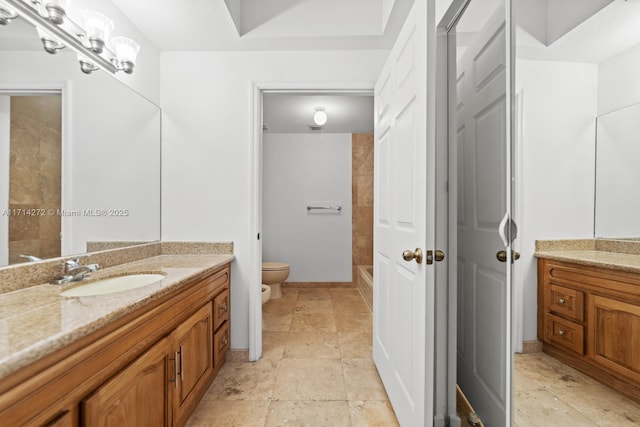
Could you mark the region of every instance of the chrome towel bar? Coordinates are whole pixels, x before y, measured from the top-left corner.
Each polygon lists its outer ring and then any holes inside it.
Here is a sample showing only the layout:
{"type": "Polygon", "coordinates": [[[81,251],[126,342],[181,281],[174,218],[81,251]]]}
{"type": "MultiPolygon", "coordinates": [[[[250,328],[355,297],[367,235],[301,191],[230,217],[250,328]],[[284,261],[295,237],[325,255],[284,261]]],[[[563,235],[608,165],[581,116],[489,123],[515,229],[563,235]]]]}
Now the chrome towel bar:
{"type": "Polygon", "coordinates": [[[342,210],[342,206],[307,206],[307,211],[318,210],[331,210],[340,211],[342,210]]]}

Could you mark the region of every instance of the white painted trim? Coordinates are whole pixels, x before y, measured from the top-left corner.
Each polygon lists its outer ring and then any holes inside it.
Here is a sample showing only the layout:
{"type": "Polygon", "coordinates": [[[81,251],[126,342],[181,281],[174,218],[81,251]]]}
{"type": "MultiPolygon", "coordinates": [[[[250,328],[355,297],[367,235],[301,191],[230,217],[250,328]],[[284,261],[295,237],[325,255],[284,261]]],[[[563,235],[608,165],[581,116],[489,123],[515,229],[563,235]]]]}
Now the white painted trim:
{"type": "MultiPolygon", "coordinates": [[[[72,206],[72,202],[73,196],[70,183],[73,183],[73,136],[71,123],[72,117],[72,80],[67,80],[62,86],[62,97],[61,101],[62,105],[61,154],[61,209],[67,209],[67,206],[72,206]]],[[[72,220],[75,218],[68,216],[61,217],[61,254],[65,255],[70,253],[73,240],[72,231],[72,220]]]]}
{"type": "MultiPolygon", "coordinates": [[[[513,163],[514,171],[514,189],[515,189],[513,218],[517,225],[524,224],[523,195],[523,167],[524,163],[523,154],[523,91],[520,91],[515,94],[514,107],[514,141],[513,145],[514,149],[513,163]]],[[[512,327],[512,351],[520,354],[523,350],[524,324],[524,275],[522,269],[516,262],[513,274],[512,327]]],[[[514,241],[514,249],[518,250],[523,240],[520,232],[514,241]]]]}
{"type": "MultiPolygon", "coordinates": [[[[448,421],[434,420],[434,425],[456,427],[461,427],[461,420],[457,413],[456,399],[457,369],[457,282],[457,215],[457,171],[449,168],[448,158],[446,175],[448,188],[448,198],[447,209],[448,221],[446,235],[447,250],[445,256],[447,272],[446,290],[443,290],[442,298],[446,298],[446,303],[441,303],[440,297],[436,304],[436,331],[442,324],[447,325],[446,343],[436,342],[436,348],[440,349],[440,359],[436,359],[435,373],[446,371],[446,387],[435,391],[436,396],[446,393],[446,402],[441,402],[438,406],[447,405],[443,411],[448,421]],[[442,350],[440,346],[445,346],[446,352],[442,350]]],[[[436,93],[436,118],[437,137],[436,144],[437,150],[443,147],[449,160],[457,157],[457,144],[455,123],[449,121],[449,114],[456,111],[455,103],[449,104],[449,100],[457,97],[455,81],[457,76],[453,76],[454,85],[449,82],[449,71],[452,65],[455,71],[455,51],[453,57],[448,40],[449,30],[454,27],[470,0],[454,0],[437,26],[436,93]]],[[[436,281],[437,290],[441,285],[440,281],[436,281]]]]}
{"type": "Polygon", "coordinates": [[[10,115],[10,97],[7,95],[0,95],[0,130],[3,130],[0,134],[0,212],[0,246],[0,266],[7,265],[9,257],[9,250],[8,246],[9,238],[7,230],[9,226],[9,216],[3,212],[9,209],[9,196],[10,188],[9,184],[10,174],[10,115]]]}
{"type": "Polygon", "coordinates": [[[262,234],[262,187],[261,183],[262,165],[262,97],[264,93],[286,93],[365,94],[373,96],[374,90],[374,84],[358,83],[347,84],[307,83],[286,83],[258,82],[252,81],[251,102],[253,114],[251,134],[250,161],[249,169],[250,174],[249,204],[251,211],[249,228],[250,244],[249,251],[253,268],[249,278],[249,361],[258,361],[262,354],[262,309],[260,288],[262,269],[262,243],[257,238],[258,233],[262,234]]]}

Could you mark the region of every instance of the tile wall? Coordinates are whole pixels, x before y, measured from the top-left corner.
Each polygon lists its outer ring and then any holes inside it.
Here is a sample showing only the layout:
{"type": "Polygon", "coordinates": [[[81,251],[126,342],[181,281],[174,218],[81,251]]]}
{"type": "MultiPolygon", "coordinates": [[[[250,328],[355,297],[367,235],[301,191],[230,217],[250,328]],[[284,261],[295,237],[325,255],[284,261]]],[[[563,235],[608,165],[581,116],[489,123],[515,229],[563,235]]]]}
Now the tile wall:
{"type": "Polygon", "coordinates": [[[353,278],[354,282],[357,277],[356,266],[361,265],[373,265],[373,194],[374,138],[373,134],[352,134],[352,141],[352,244],[353,278]]]}

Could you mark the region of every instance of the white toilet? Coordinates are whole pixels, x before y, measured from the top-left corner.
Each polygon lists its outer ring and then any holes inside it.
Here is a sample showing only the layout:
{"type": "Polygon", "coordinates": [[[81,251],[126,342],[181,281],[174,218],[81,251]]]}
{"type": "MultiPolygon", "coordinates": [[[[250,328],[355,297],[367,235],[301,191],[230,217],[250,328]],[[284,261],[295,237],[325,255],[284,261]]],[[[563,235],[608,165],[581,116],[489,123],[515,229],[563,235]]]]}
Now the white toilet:
{"type": "Polygon", "coordinates": [[[262,262],[262,283],[269,286],[271,289],[271,299],[276,299],[282,297],[281,284],[283,282],[288,278],[290,271],[290,264],[274,262],[262,262]]]}
{"type": "Polygon", "coordinates": [[[271,290],[270,286],[266,285],[267,284],[262,284],[261,286],[262,304],[265,304],[270,298],[271,294],[271,290]]]}

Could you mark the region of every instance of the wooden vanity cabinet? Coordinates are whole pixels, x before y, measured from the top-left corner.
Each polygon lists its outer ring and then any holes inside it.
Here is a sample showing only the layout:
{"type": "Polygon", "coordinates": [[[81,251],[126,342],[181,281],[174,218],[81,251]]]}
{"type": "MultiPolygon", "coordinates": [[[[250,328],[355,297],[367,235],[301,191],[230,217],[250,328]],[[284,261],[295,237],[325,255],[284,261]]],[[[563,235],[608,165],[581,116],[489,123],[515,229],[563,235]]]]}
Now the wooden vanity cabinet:
{"type": "Polygon", "coordinates": [[[204,306],[176,329],[174,333],[175,340],[173,361],[175,374],[172,382],[174,386],[174,406],[177,425],[183,425],[200,400],[193,397],[199,396],[204,392],[210,383],[214,373],[213,346],[213,325],[212,304],[210,303],[204,306]]]}
{"type": "Polygon", "coordinates": [[[167,399],[169,388],[167,382],[169,367],[170,341],[165,337],[105,384],[100,387],[90,396],[82,401],[82,425],[99,427],[106,426],[163,426],[170,425],[171,408],[167,399]]]}
{"type": "Polygon", "coordinates": [[[538,338],[543,341],[543,350],[573,367],[611,387],[640,403],[640,274],[631,273],[546,259],[538,259],[538,338]]]}
{"type": "Polygon", "coordinates": [[[224,362],[228,346],[230,269],[228,264],[209,275],[195,280],[177,291],[126,316],[34,364],[13,374],[0,383],[0,417],[2,425],[71,426],[184,426],[224,362]],[[226,310],[219,311],[223,318],[216,331],[214,324],[218,318],[214,314],[215,300],[226,300],[226,310]],[[226,336],[225,346],[220,348],[220,333],[226,336]]]}

